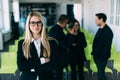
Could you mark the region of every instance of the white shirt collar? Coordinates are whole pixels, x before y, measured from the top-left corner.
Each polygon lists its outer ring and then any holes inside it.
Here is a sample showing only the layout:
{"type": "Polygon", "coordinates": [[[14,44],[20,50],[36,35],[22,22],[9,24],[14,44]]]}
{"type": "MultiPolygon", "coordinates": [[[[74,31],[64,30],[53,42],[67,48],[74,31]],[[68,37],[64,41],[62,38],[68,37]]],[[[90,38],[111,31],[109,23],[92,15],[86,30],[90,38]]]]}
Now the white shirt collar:
{"type": "Polygon", "coordinates": [[[33,41],[37,42],[41,42],[41,38],[40,38],[36,40],[33,38],[32,38],[31,42],[35,42],[33,41]]]}
{"type": "Polygon", "coordinates": [[[33,42],[35,46],[37,51],[38,57],[40,57],[40,56],[41,48],[40,50],[41,46],[41,39],[40,38],[36,40],[33,38],[32,38],[31,42],[33,42]]]}

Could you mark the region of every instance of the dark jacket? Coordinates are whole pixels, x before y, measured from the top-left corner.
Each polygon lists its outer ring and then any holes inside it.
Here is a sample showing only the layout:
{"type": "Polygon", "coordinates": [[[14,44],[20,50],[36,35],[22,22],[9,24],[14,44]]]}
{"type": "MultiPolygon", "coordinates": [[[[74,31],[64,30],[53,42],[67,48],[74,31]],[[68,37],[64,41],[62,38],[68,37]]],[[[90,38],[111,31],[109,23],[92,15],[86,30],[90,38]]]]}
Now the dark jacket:
{"type": "Polygon", "coordinates": [[[86,61],[86,59],[84,49],[87,45],[84,34],[82,32],[78,32],[78,34],[73,37],[75,37],[74,41],[71,45],[69,49],[70,57],[70,63],[75,64],[82,64],[80,62],[86,61]],[[77,45],[74,46],[72,45],[73,43],[77,45]]]}
{"type": "Polygon", "coordinates": [[[50,32],[48,34],[49,36],[55,38],[58,42],[59,46],[58,47],[58,52],[57,57],[59,61],[58,65],[60,66],[58,67],[64,67],[68,65],[68,52],[69,44],[73,43],[72,42],[72,38],[74,38],[73,35],[70,34],[66,36],[65,33],[64,33],[62,28],[57,24],[55,24],[50,30],[50,32]]]}
{"type": "Polygon", "coordinates": [[[21,79],[19,80],[35,80],[36,76],[42,73],[47,73],[47,72],[52,74],[53,69],[56,67],[56,62],[57,64],[56,60],[57,62],[56,58],[57,44],[54,40],[51,40],[49,41],[51,50],[50,62],[43,64],[40,63],[40,58],[38,56],[37,51],[35,47],[34,42],[30,43],[30,52],[31,56],[28,60],[24,57],[23,53],[22,46],[24,40],[20,40],[18,44],[17,59],[17,63],[18,69],[22,72],[21,77],[21,79]],[[35,69],[35,72],[31,72],[31,69],[35,69]]]}
{"type": "Polygon", "coordinates": [[[112,41],[113,37],[113,32],[112,31],[107,24],[106,24],[104,28],[100,29],[102,28],[99,28],[95,36],[93,43],[93,48],[92,46],[93,51],[92,49],[92,54],[95,59],[106,60],[109,58],[110,58],[111,53],[110,55],[112,41]]]}

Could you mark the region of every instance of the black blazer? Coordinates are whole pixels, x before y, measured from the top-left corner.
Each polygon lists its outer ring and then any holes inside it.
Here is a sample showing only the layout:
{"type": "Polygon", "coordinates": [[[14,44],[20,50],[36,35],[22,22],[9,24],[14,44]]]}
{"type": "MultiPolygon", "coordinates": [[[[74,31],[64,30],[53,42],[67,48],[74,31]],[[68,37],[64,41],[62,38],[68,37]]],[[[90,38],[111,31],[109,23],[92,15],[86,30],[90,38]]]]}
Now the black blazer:
{"type": "Polygon", "coordinates": [[[78,34],[74,36],[75,38],[73,42],[70,46],[69,50],[70,56],[70,63],[75,64],[82,64],[80,63],[86,61],[86,59],[84,49],[87,45],[85,37],[83,33],[84,32],[78,32],[78,34]],[[71,45],[74,44],[73,43],[77,45],[75,46],[71,45]]]}
{"type": "Polygon", "coordinates": [[[55,24],[50,30],[48,34],[50,37],[54,37],[58,42],[59,46],[58,47],[58,52],[57,56],[59,60],[59,64],[58,62],[59,67],[63,67],[67,66],[68,62],[68,51],[69,45],[73,42],[72,39],[73,37],[74,39],[74,36],[70,34],[66,36],[64,32],[63,33],[63,28],[62,28],[57,24],[55,24]]]}
{"type": "MultiPolygon", "coordinates": [[[[51,40],[49,41],[51,50],[50,62],[43,64],[40,63],[40,59],[38,58],[37,51],[33,42],[30,44],[30,52],[31,56],[28,60],[24,57],[23,53],[22,46],[24,40],[20,40],[18,44],[17,59],[17,63],[18,69],[22,72],[21,77],[21,79],[19,80],[36,80],[36,76],[42,73],[51,73],[52,75],[53,70],[56,66],[57,61],[56,58],[57,60],[56,56],[57,46],[58,46],[56,42],[53,40],[51,40]],[[35,69],[35,72],[31,72],[31,69],[35,69]]],[[[47,78],[47,75],[46,76],[47,78]]]]}
{"type": "Polygon", "coordinates": [[[93,48],[92,46],[93,51],[92,49],[92,54],[95,59],[105,60],[109,58],[111,54],[110,55],[112,41],[113,37],[113,32],[112,31],[107,24],[106,24],[104,28],[103,29],[99,28],[95,36],[93,43],[93,48]]]}

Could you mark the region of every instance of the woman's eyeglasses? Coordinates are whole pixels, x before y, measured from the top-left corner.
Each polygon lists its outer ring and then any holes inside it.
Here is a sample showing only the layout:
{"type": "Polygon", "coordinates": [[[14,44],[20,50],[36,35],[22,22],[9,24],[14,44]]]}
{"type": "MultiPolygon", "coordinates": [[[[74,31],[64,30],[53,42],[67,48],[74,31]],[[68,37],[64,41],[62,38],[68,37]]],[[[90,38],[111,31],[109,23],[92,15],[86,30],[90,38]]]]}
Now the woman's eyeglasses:
{"type": "Polygon", "coordinates": [[[73,25],[76,26],[80,26],[78,25],[73,25]]]}
{"type": "Polygon", "coordinates": [[[44,24],[40,21],[36,21],[38,22],[32,21],[30,23],[31,26],[36,26],[34,25],[41,26],[44,24]]]}

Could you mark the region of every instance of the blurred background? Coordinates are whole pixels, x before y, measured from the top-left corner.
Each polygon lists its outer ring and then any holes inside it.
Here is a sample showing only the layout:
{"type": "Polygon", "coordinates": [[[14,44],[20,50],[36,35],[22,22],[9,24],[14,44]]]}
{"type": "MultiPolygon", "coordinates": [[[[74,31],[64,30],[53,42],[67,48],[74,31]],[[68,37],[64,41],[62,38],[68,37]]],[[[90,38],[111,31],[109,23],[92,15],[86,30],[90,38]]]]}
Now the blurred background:
{"type": "MultiPolygon", "coordinates": [[[[88,61],[85,64],[84,73],[85,71],[86,80],[96,80],[96,74],[97,70],[92,57],[90,53],[91,53],[92,48],[92,43],[95,35],[98,28],[95,23],[95,14],[98,13],[102,12],[106,14],[108,18],[107,20],[107,24],[109,25],[112,30],[114,34],[113,42],[111,52],[111,57],[106,68],[106,74],[109,80],[120,80],[120,32],[120,0],[0,0],[0,80],[18,80],[20,74],[19,70],[17,70],[16,62],[17,42],[24,37],[25,24],[28,13],[32,11],[39,11],[42,15],[44,18],[46,24],[46,28],[48,32],[49,30],[53,24],[55,24],[57,19],[59,15],[63,14],[67,14],[69,16],[70,20],[73,20],[75,17],[80,23],[81,27],[81,31],[83,31],[85,35],[87,42],[87,46],[85,49],[85,53],[88,61]]],[[[64,74],[64,80],[70,80],[70,67],[68,67],[69,71],[63,70],[64,74]]]]}

